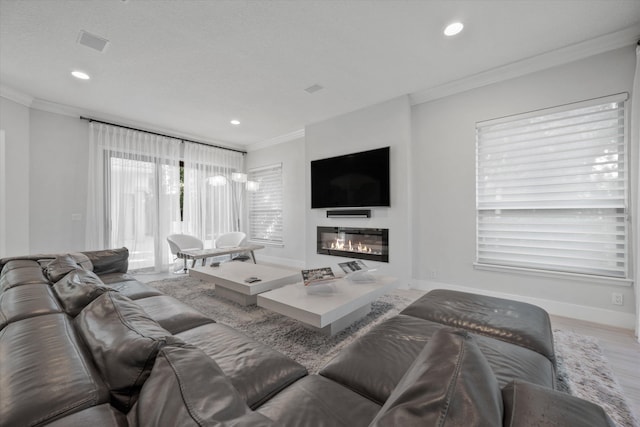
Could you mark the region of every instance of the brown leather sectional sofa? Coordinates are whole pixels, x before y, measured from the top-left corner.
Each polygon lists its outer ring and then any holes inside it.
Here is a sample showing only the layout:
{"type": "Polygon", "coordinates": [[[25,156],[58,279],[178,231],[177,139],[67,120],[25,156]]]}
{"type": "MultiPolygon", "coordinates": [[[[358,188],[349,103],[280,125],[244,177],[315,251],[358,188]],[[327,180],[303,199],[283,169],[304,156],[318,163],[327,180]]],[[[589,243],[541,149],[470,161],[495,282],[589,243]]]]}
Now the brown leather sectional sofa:
{"type": "Polygon", "coordinates": [[[316,375],[310,375],[303,366],[267,346],[209,318],[127,275],[128,251],[123,249],[0,259],[0,425],[5,426],[350,426],[614,426],[599,406],[554,390],[555,364],[552,335],[547,313],[537,307],[517,302],[443,290],[432,291],[346,348],[316,375]]]}

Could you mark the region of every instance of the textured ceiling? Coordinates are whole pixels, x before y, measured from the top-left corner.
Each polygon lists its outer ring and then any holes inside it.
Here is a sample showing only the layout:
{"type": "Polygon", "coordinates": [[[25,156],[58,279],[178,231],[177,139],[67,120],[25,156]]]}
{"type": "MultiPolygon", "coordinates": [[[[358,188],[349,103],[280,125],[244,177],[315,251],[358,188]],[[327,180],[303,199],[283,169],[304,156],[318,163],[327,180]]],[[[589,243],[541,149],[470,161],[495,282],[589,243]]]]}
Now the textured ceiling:
{"type": "Polygon", "coordinates": [[[306,125],[402,95],[415,93],[475,74],[624,29],[640,25],[640,0],[468,1],[260,1],[38,0],[22,1],[0,0],[0,84],[38,99],[163,130],[239,145],[256,143],[298,131],[306,125]],[[75,42],[81,29],[110,40],[103,54],[75,42]],[[452,39],[442,36],[444,26],[455,19],[465,22],[465,31],[452,39]],[[72,69],[82,69],[92,76],[91,81],[78,81],[68,75],[72,69]],[[324,88],[310,95],[303,89],[318,83],[324,88]],[[228,122],[235,117],[243,123],[235,128],[228,122]]]}

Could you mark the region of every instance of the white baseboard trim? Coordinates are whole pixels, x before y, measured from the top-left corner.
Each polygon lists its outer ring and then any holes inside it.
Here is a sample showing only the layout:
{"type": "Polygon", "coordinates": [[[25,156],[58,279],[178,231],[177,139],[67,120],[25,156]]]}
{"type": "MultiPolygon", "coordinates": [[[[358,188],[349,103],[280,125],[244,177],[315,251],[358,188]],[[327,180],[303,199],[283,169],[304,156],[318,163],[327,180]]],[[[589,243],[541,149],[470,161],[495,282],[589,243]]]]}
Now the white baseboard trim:
{"type": "Polygon", "coordinates": [[[256,259],[257,263],[272,264],[280,265],[289,267],[301,270],[305,268],[305,263],[301,260],[278,257],[263,255],[258,252],[254,252],[256,259]]]}
{"type": "Polygon", "coordinates": [[[409,288],[428,291],[435,289],[448,289],[458,291],[474,293],[495,297],[510,299],[537,305],[553,315],[572,318],[621,328],[633,330],[635,326],[635,316],[630,313],[625,313],[598,308],[532,297],[467,287],[438,282],[413,279],[409,288]]]}

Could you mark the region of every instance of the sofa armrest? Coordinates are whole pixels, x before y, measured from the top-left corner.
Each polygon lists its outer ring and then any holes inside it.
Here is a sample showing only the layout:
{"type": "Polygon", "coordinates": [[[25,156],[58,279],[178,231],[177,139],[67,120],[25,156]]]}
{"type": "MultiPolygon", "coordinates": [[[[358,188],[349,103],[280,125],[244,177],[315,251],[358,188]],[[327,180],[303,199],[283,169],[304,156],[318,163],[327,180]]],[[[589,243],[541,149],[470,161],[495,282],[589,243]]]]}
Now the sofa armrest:
{"type": "Polygon", "coordinates": [[[401,314],[412,316],[438,323],[467,330],[477,334],[491,337],[535,351],[548,358],[555,367],[556,363],[553,341],[553,336],[550,320],[547,312],[541,308],[534,305],[522,302],[475,294],[443,289],[436,289],[426,294],[404,309],[401,314]]]}
{"type": "Polygon", "coordinates": [[[614,423],[600,406],[585,400],[560,392],[526,382],[516,380],[506,385],[502,391],[504,410],[504,426],[533,427],[542,425],[552,427],[615,427],[614,423]]]}

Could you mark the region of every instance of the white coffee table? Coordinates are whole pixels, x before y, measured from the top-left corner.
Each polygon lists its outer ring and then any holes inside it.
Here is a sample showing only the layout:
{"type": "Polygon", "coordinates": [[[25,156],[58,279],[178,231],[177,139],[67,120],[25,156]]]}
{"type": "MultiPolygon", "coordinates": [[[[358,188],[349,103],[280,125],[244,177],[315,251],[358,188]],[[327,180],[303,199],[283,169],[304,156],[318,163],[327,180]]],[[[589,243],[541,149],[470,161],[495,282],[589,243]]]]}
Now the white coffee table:
{"type": "Polygon", "coordinates": [[[327,293],[309,294],[306,288],[302,282],[286,286],[260,294],[257,299],[258,306],[263,307],[299,321],[312,329],[319,331],[327,335],[333,335],[350,325],[371,311],[371,303],[381,296],[396,288],[399,282],[395,277],[377,276],[375,282],[369,283],[353,283],[345,279],[338,279],[334,281],[335,293],[327,293]]]}
{"type": "Polygon", "coordinates": [[[221,264],[217,267],[208,266],[196,267],[189,269],[189,275],[200,279],[214,281],[216,288],[216,294],[245,306],[255,304],[257,294],[277,288],[301,280],[300,272],[289,269],[249,263],[232,261],[221,264]],[[252,283],[244,282],[248,277],[258,277],[260,281],[252,283]]]}

